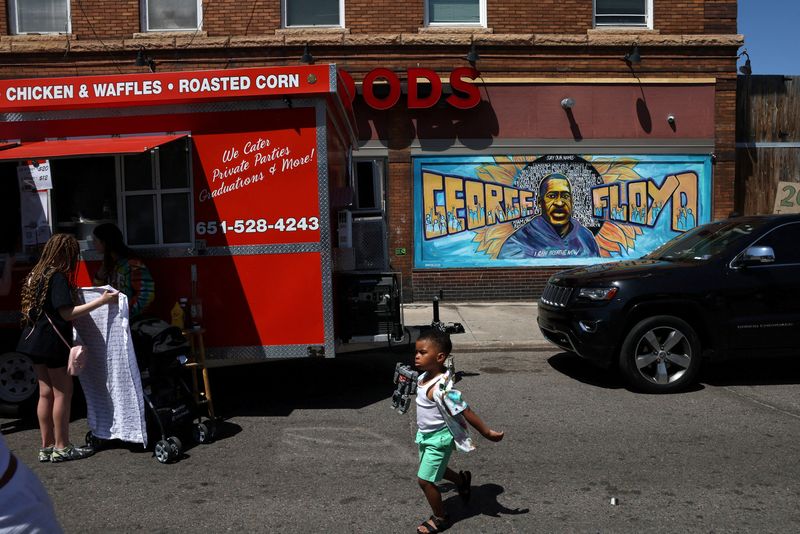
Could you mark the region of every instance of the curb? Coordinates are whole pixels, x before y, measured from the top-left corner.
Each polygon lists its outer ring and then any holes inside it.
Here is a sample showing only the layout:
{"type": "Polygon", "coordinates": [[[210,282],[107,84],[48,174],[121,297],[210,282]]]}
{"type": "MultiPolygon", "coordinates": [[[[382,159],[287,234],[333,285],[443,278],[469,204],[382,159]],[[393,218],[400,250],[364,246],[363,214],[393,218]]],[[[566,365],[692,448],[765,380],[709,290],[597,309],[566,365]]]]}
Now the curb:
{"type": "Polygon", "coordinates": [[[564,350],[546,341],[519,341],[497,342],[460,342],[454,338],[454,345],[453,354],[464,353],[493,352],[552,352],[564,350]]]}

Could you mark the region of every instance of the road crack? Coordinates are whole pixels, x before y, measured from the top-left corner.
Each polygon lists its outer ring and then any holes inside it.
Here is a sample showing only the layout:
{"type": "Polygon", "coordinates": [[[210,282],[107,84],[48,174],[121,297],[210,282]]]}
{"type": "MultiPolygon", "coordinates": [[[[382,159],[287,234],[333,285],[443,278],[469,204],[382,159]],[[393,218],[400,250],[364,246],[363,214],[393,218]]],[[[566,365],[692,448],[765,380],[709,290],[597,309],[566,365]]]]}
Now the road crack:
{"type": "Polygon", "coordinates": [[[800,419],[800,415],[758,399],[752,396],[736,390],[728,386],[722,386],[723,389],[735,395],[759,405],[784,414],[796,419],[800,419]]]}

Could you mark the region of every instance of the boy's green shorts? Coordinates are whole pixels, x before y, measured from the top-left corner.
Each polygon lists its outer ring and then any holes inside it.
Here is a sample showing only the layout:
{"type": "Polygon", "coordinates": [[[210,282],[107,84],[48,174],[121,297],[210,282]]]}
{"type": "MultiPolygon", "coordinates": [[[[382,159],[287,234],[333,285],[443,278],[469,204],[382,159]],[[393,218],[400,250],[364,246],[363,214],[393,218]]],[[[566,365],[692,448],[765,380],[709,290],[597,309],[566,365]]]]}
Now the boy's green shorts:
{"type": "Polygon", "coordinates": [[[423,480],[435,483],[442,479],[446,470],[451,455],[455,447],[453,437],[448,428],[446,427],[440,430],[428,433],[417,432],[415,442],[418,444],[420,464],[418,472],[418,477],[423,480]]]}

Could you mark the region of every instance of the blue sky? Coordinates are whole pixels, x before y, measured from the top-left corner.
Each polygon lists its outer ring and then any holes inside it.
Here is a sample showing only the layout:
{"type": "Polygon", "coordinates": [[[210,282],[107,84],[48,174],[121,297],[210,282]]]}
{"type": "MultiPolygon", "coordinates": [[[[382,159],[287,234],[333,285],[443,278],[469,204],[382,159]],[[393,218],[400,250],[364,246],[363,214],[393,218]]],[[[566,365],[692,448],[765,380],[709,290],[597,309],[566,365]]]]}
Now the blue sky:
{"type": "MultiPolygon", "coordinates": [[[[738,0],[738,32],[745,35],[745,46],[751,58],[752,74],[771,74],[800,75],[800,0],[738,0]]],[[[743,64],[743,58],[738,64],[743,64]]]]}

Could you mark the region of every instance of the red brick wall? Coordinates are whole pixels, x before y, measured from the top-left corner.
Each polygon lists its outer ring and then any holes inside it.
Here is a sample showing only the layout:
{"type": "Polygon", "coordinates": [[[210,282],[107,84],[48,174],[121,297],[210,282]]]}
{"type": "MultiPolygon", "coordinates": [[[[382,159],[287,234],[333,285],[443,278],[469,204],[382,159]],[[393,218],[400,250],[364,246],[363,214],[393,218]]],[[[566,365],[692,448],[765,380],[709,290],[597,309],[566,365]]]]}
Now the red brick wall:
{"type": "Polygon", "coordinates": [[[493,29],[494,33],[542,33],[551,34],[568,33],[572,34],[584,33],[593,26],[592,2],[583,0],[538,0],[534,2],[527,0],[514,0],[503,2],[494,2],[487,0],[487,26],[493,29]]]}
{"type": "Polygon", "coordinates": [[[416,301],[427,301],[440,294],[447,301],[534,300],[538,299],[549,276],[563,269],[555,268],[521,269],[518,269],[486,269],[480,270],[470,269],[432,270],[414,270],[413,275],[414,290],[412,298],[416,301]]]}
{"type": "Polygon", "coordinates": [[[706,0],[703,13],[704,23],[703,33],[712,34],[735,34],[737,31],[737,23],[738,5],[736,1],[726,0],[706,0]]]}
{"type": "Polygon", "coordinates": [[[140,32],[140,8],[138,0],[83,0],[79,2],[72,0],[70,5],[71,15],[72,33],[75,38],[86,40],[95,38],[95,33],[98,39],[130,38],[135,32],[140,32]]]}
{"type": "Polygon", "coordinates": [[[393,270],[402,272],[403,280],[404,296],[408,301],[413,291],[414,283],[411,274],[413,268],[414,246],[413,178],[412,173],[410,154],[407,150],[389,150],[387,177],[387,200],[388,238],[390,265],[393,270]],[[403,256],[395,256],[395,248],[406,248],[407,254],[403,256]]]}
{"type": "Polygon", "coordinates": [[[417,32],[424,24],[424,5],[422,1],[404,2],[399,2],[395,0],[361,0],[349,1],[345,0],[345,24],[352,34],[374,33],[417,32]]]}
{"type": "MultiPolygon", "coordinates": [[[[593,27],[592,0],[516,0],[494,1],[487,2],[487,22],[493,33],[546,34],[581,34],[593,27]]],[[[654,29],[663,34],[728,34],[736,32],[737,1],[733,0],[684,0],[680,2],[666,2],[654,0],[654,29]]],[[[203,30],[210,36],[247,35],[271,34],[280,27],[281,0],[204,0],[203,30]]],[[[73,35],[80,39],[94,38],[91,26],[101,39],[130,38],[132,34],[140,31],[140,0],[71,0],[73,35]]],[[[345,24],[352,34],[414,32],[424,26],[424,0],[409,2],[399,2],[392,0],[345,0],[345,24]]],[[[0,33],[7,34],[6,2],[0,2],[0,33]]]]}
{"type": "Polygon", "coordinates": [[[254,35],[271,34],[281,26],[281,0],[250,0],[246,1],[234,0],[210,1],[206,0],[204,4],[203,23],[203,29],[210,36],[247,35],[254,35]]]}

